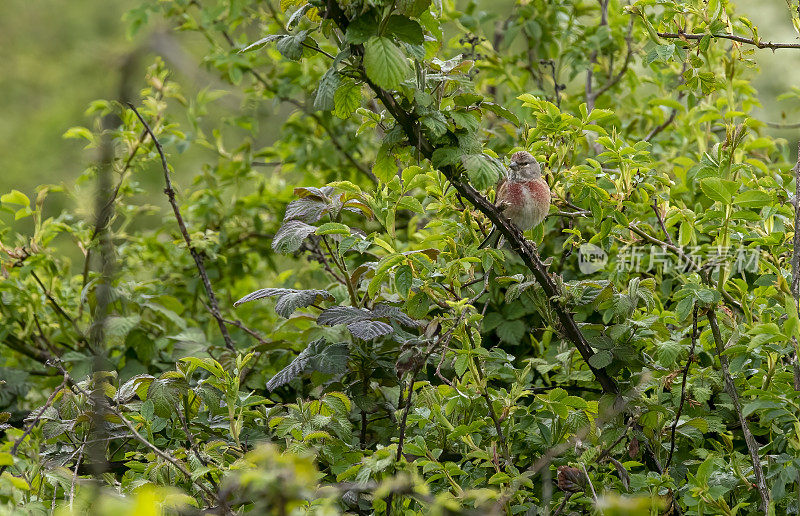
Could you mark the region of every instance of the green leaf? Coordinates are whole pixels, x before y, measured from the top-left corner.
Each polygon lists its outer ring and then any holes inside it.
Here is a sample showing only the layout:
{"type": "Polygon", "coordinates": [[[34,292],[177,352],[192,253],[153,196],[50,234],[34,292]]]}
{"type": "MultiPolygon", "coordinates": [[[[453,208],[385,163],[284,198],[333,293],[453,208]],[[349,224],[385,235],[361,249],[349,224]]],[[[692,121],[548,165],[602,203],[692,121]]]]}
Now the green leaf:
{"type": "Polygon", "coordinates": [[[398,170],[394,155],[388,150],[388,146],[382,145],[379,150],[373,166],[372,172],[381,183],[389,183],[392,178],[396,177],[398,170]]]}
{"type": "Polygon", "coordinates": [[[613,356],[612,352],[608,350],[602,350],[595,354],[590,357],[588,361],[591,366],[598,369],[601,369],[611,364],[613,356]]]}
{"type": "Polygon", "coordinates": [[[306,238],[315,232],[317,228],[298,220],[291,220],[284,223],[275,235],[273,241],[272,246],[273,250],[279,253],[292,253],[298,250],[306,238]]]}
{"type": "Polygon", "coordinates": [[[504,118],[510,122],[515,125],[519,125],[519,121],[516,115],[506,108],[498,104],[490,102],[483,102],[480,107],[491,112],[500,117],[504,118]]]}
{"type": "Polygon", "coordinates": [[[276,46],[279,52],[288,59],[295,60],[299,60],[303,54],[303,44],[307,38],[308,30],[303,30],[294,35],[287,36],[279,40],[276,46]]]}
{"type": "Polygon", "coordinates": [[[413,271],[409,265],[402,265],[395,270],[395,285],[398,292],[405,297],[408,296],[413,280],[413,271]]]}
{"type": "Polygon", "coordinates": [[[322,77],[318,86],[313,106],[315,110],[326,111],[332,111],[335,107],[335,94],[341,82],[341,78],[334,68],[330,68],[322,77]]]}
{"type": "Polygon", "coordinates": [[[186,381],[175,378],[161,378],[152,382],[149,387],[147,393],[147,400],[152,401],[155,415],[164,418],[169,418],[175,410],[179,410],[181,397],[183,392],[186,388],[186,381]]]}
{"type": "Polygon", "coordinates": [[[408,76],[409,70],[405,55],[390,38],[373,36],[367,41],[364,47],[364,64],[367,75],[375,84],[382,88],[389,89],[394,89],[408,76]]]}
{"type": "Polygon", "coordinates": [[[434,168],[440,168],[458,163],[461,159],[463,153],[459,148],[449,147],[444,147],[442,148],[437,148],[433,153],[431,161],[434,168]]]}
{"type": "Polygon", "coordinates": [[[422,45],[424,41],[423,31],[419,23],[404,16],[398,15],[393,15],[389,17],[386,26],[386,33],[394,36],[400,40],[413,45],[422,45]]]}
{"type": "Polygon", "coordinates": [[[371,37],[376,35],[379,25],[378,21],[371,11],[352,20],[348,26],[345,35],[345,42],[352,44],[363,44],[371,37]]]}
{"type": "Polygon", "coordinates": [[[346,236],[351,234],[350,227],[341,223],[329,222],[323,224],[316,229],[315,234],[318,235],[326,235],[333,234],[344,235],[346,236]]]}
{"type": "Polygon", "coordinates": [[[505,321],[498,326],[496,330],[497,334],[501,341],[510,344],[518,344],[524,336],[527,330],[525,323],[521,320],[514,320],[510,321],[505,321]]]}
{"type": "Polygon", "coordinates": [[[342,119],[347,119],[357,110],[361,103],[361,85],[357,83],[352,79],[349,78],[342,81],[336,90],[334,97],[335,108],[333,114],[342,119]]]}
{"type": "Polygon", "coordinates": [[[485,189],[497,182],[502,172],[498,164],[488,156],[483,154],[473,154],[462,157],[462,162],[471,182],[475,188],[480,190],[485,189]]]}
{"type": "Polygon", "coordinates": [[[6,204],[14,204],[24,206],[30,206],[30,201],[28,197],[23,193],[18,190],[14,189],[9,193],[0,196],[0,202],[6,204]]]}
{"type": "Polygon", "coordinates": [[[758,190],[749,190],[737,195],[734,200],[734,205],[745,208],[760,208],[769,204],[772,200],[770,194],[764,191],[758,190]]]}
{"type": "Polygon", "coordinates": [[[726,205],[731,204],[733,194],[738,190],[739,184],[736,182],[715,177],[712,177],[701,180],[700,185],[702,190],[707,197],[715,201],[718,201],[726,205]]]}
{"type": "Polygon", "coordinates": [[[334,300],[334,296],[327,291],[314,289],[308,290],[301,290],[278,288],[267,288],[257,290],[238,300],[234,303],[234,308],[244,303],[268,297],[277,297],[275,308],[276,313],[283,317],[288,318],[299,308],[304,308],[313,304],[316,304],[324,300],[334,300]]]}

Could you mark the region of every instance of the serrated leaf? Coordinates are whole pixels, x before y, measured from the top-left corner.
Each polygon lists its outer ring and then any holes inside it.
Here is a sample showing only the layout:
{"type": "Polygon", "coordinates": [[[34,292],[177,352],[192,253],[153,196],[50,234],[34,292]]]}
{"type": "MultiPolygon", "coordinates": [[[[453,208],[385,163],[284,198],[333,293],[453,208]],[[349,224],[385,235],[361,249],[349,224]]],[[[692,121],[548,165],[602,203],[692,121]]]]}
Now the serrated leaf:
{"type": "Polygon", "coordinates": [[[299,220],[309,224],[317,223],[329,210],[331,206],[328,199],[310,195],[292,201],[288,204],[285,212],[284,221],[293,220],[299,220]]]}
{"type": "Polygon", "coordinates": [[[314,355],[308,362],[308,368],[327,374],[343,373],[346,370],[349,359],[349,345],[345,342],[326,345],[321,349],[317,349],[314,355]]]}
{"type": "Polygon", "coordinates": [[[345,324],[352,335],[363,340],[370,340],[392,332],[392,326],[381,321],[373,320],[376,316],[368,310],[361,308],[342,306],[330,308],[322,312],[318,318],[317,323],[322,325],[333,326],[341,324],[345,324]]]}
{"type": "Polygon", "coordinates": [[[288,59],[293,60],[299,60],[303,54],[303,44],[307,38],[308,30],[301,30],[297,34],[284,37],[278,41],[276,47],[281,54],[288,59]]]}
{"type": "Polygon", "coordinates": [[[510,344],[518,344],[525,334],[527,329],[523,321],[516,319],[518,320],[505,321],[499,325],[496,329],[497,334],[501,341],[510,344]]]}
{"type": "Polygon", "coordinates": [[[315,110],[324,111],[332,111],[335,107],[335,94],[341,82],[341,78],[334,68],[330,69],[324,74],[319,83],[316,94],[313,106],[315,110]]]}
{"type": "Polygon", "coordinates": [[[364,44],[364,66],[368,77],[379,87],[387,89],[395,89],[409,74],[409,68],[405,56],[401,50],[390,38],[373,36],[364,44]]]}
{"type": "Polygon", "coordinates": [[[480,190],[485,189],[497,182],[502,172],[498,164],[493,161],[489,156],[482,154],[463,155],[462,162],[471,182],[475,188],[480,190]]]}
{"type": "Polygon", "coordinates": [[[276,313],[281,316],[287,318],[291,316],[297,308],[304,308],[313,304],[317,304],[323,300],[334,300],[334,296],[325,290],[301,290],[278,288],[266,288],[257,290],[238,300],[234,303],[235,307],[247,302],[268,297],[278,297],[275,308],[276,313]]]}
{"type": "Polygon", "coordinates": [[[463,154],[461,149],[453,147],[445,147],[441,148],[437,148],[432,155],[431,162],[434,168],[439,168],[459,163],[463,154]]]}
{"type": "Polygon", "coordinates": [[[606,350],[601,350],[590,357],[588,361],[591,366],[598,369],[601,369],[611,364],[613,357],[612,351],[606,350]]]}
{"type": "Polygon", "coordinates": [[[397,290],[402,296],[407,297],[413,282],[413,271],[409,265],[402,265],[395,270],[395,286],[397,290]]]}
{"type": "Polygon", "coordinates": [[[357,110],[361,103],[361,86],[352,79],[348,78],[341,82],[334,95],[334,102],[335,106],[333,114],[342,119],[347,119],[357,110]]]}
{"type": "Polygon", "coordinates": [[[181,398],[183,393],[187,388],[185,380],[174,378],[160,378],[153,381],[150,385],[147,391],[147,401],[152,401],[155,415],[164,418],[169,418],[172,414],[174,410],[179,410],[181,398]]]}
{"type": "Polygon", "coordinates": [[[291,220],[284,223],[275,235],[273,241],[272,246],[273,250],[279,253],[291,253],[297,251],[307,237],[316,231],[316,227],[310,225],[298,220],[291,220]]]}

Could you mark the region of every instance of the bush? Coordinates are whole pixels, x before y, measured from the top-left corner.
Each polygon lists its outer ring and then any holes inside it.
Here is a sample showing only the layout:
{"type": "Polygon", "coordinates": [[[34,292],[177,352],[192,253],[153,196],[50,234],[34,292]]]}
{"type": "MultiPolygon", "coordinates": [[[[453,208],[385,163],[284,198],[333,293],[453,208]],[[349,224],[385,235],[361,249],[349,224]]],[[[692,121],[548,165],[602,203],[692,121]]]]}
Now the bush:
{"type": "Polygon", "coordinates": [[[752,56],[764,47],[792,55],[797,44],[765,44],[753,25],[724,2],[521,2],[511,6],[414,1],[268,2],[222,0],[218,3],[148,0],[127,16],[134,31],[155,15],[209,43],[198,61],[226,85],[189,95],[157,58],[136,101],[96,101],[88,111],[95,125],[70,129],[66,136],[85,139],[99,157],[74,187],[40,186],[33,200],[16,189],[2,195],[0,321],[5,441],[0,456],[0,500],[9,511],[140,512],[299,514],[543,514],[593,510],[605,514],[752,514],[797,512],[800,369],[797,364],[799,269],[798,213],[786,200],[797,186],[789,148],[750,113],[760,100],[748,81],[759,71],[752,56]],[[513,151],[528,150],[538,159],[553,196],[549,215],[527,238],[491,200],[513,151]],[[206,153],[199,171],[173,170],[171,164],[189,150],[206,153]],[[46,208],[53,195],[71,196],[77,209],[51,215],[46,208]],[[505,237],[500,248],[478,246],[493,226],[505,237]],[[145,176],[164,178],[166,196],[144,188],[145,176]],[[279,137],[267,144],[263,136],[280,124],[279,137]]]}

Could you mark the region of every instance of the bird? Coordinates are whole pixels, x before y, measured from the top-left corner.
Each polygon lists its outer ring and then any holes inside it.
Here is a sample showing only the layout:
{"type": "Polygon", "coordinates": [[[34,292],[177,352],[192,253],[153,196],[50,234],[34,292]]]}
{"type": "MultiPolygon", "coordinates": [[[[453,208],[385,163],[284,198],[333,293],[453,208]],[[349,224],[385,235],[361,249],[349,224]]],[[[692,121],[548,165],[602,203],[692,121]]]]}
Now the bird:
{"type": "MultiPolygon", "coordinates": [[[[507,175],[499,180],[496,190],[496,200],[495,205],[523,232],[528,230],[540,224],[548,213],[551,200],[551,193],[547,182],[543,179],[540,166],[536,159],[528,151],[518,151],[511,156],[507,175]]],[[[497,228],[493,229],[484,241],[479,245],[479,249],[490,245],[500,247],[501,236],[497,228]]]]}

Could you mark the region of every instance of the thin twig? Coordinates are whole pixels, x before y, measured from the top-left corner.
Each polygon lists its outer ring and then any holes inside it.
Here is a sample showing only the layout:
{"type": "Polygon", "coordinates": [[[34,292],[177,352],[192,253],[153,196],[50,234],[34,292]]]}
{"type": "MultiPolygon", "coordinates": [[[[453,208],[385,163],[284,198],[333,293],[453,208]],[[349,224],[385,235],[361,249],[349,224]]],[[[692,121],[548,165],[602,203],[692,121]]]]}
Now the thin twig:
{"type": "Polygon", "coordinates": [[[633,54],[632,43],[633,17],[631,15],[629,22],[628,30],[625,38],[626,44],[626,55],[622,66],[616,75],[615,75],[604,85],[593,93],[593,97],[595,100],[619,82],[627,71],[633,54]]]}
{"type": "MultiPolygon", "coordinates": [[[[438,167],[458,194],[486,216],[505,238],[512,250],[518,254],[527,268],[531,271],[549,298],[559,297],[561,293],[558,285],[539,256],[533,245],[525,239],[521,231],[493,204],[470,184],[462,179],[462,171],[451,165],[438,167]]],[[[365,81],[402,129],[411,144],[418,148],[420,155],[429,160],[432,159],[435,147],[422,132],[421,125],[417,114],[406,111],[394,97],[392,93],[376,85],[366,74],[362,66],[359,70],[364,74],[365,81]]],[[[584,361],[606,393],[615,394],[619,392],[618,384],[605,369],[592,366],[590,359],[594,353],[570,311],[564,306],[554,302],[554,310],[558,317],[564,335],[578,350],[584,361]]],[[[326,16],[335,21],[341,30],[346,30],[350,22],[341,8],[336,2],[328,2],[326,16]]],[[[350,48],[357,54],[363,53],[363,48],[355,45],[350,48]]]]}
{"type": "Polygon", "coordinates": [[[593,501],[596,503],[597,501],[597,494],[592,482],[585,465],[584,463],[581,463],[581,466],[584,473],[589,484],[592,494],[593,501]]]}
{"type": "Polygon", "coordinates": [[[707,36],[713,39],[725,39],[741,43],[755,46],[761,49],[765,48],[774,49],[800,49],[800,43],[775,43],[769,42],[765,43],[751,38],[747,38],[725,33],[705,34],[692,34],[679,31],[678,33],[658,32],[659,37],[667,39],[699,40],[707,36]]]}
{"type": "Polygon", "coordinates": [[[78,334],[80,340],[85,342],[85,335],[78,325],[74,318],[69,315],[60,305],[49,290],[45,286],[35,271],[30,271],[31,275],[40,287],[48,300],[55,310],[70,323],[78,334]]]}
{"type": "MultiPolygon", "coordinates": [[[[19,438],[15,440],[14,444],[11,450],[11,455],[16,456],[18,449],[21,444],[39,422],[44,413],[53,403],[57,394],[67,385],[67,377],[65,376],[62,382],[50,395],[45,404],[41,407],[36,415],[27,425],[23,433],[19,438]]],[[[8,466],[4,464],[0,469],[0,476],[4,473],[8,466]]]]}
{"type": "MultiPolygon", "coordinates": [[[[677,115],[678,109],[674,107],[670,110],[670,114],[664,122],[651,130],[643,140],[648,142],[665,129],[673,122],[677,115]]],[[[684,75],[688,65],[685,61],[682,66],[682,69],[679,75],[680,78],[676,87],[679,86],[685,82],[684,75]]],[[[680,102],[686,94],[686,90],[679,90],[677,97],[677,101],[680,102]]]]}
{"type": "Polygon", "coordinates": [[[219,311],[217,299],[205,269],[203,257],[195,248],[189,235],[178,205],[175,198],[175,192],[172,186],[168,165],[161,144],[145,120],[132,103],[127,103],[143,125],[152,139],[160,157],[166,186],[164,190],[175,215],[180,231],[199,272],[208,297],[212,316],[216,319],[227,348],[235,353],[235,347],[228,331],[224,320],[219,311]]]}
{"type": "Polygon", "coordinates": [[[416,369],[410,373],[408,387],[408,391],[406,396],[404,409],[401,421],[396,460],[399,461],[402,456],[408,414],[410,410],[412,403],[414,380],[416,369]]]}
{"type": "MultiPolygon", "coordinates": [[[[475,363],[478,385],[482,396],[486,402],[489,415],[493,422],[498,436],[504,458],[507,466],[511,464],[511,457],[508,445],[504,435],[500,421],[494,409],[492,400],[488,393],[487,382],[483,373],[482,367],[480,363],[475,363]]],[[[472,351],[476,350],[476,345],[472,336],[470,328],[466,327],[464,330],[467,336],[472,351]]]]}
{"type": "MultiPolygon", "coordinates": [[[[116,416],[127,429],[132,433],[134,438],[153,452],[158,456],[171,464],[186,477],[186,479],[194,484],[202,490],[210,499],[219,501],[216,493],[193,477],[189,471],[182,463],[150,442],[139,433],[129,420],[125,418],[118,408],[114,406],[115,401],[106,397],[104,398],[106,409],[116,416]]],[[[55,364],[64,375],[67,380],[67,384],[76,392],[88,400],[92,396],[84,389],[71,377],[60,359],[56,357],[55,364]]]]}
{"type": "Polygon", "coordinates": [[[676,414],[675,419],[671,427],[670,448],[669,454],[664,468],[668,469],[672,461],[675,445],[675,439],[676,429],[679,423],[686,396],[686,388],[688,373],[691,365],[694,359],[694,353],[698,336],[697,332],[698,316],[698,308],[695,302],[693,309],[692,329],[691,338],[691,344],[688,357],[683,372],[679,405],[676,414]]]}
{"type": "MultiPolygon", "coordinates": [[[[796,309],[800,303],[800,142],[798,142],[798,156],[797,161],[792,170],[795,175],[796,188],[795,199],[795,206],[793,248],[793,252],[791,260],[792,274],[791,291],[795,301],[796,309]]],[[[797,339],[793,335],[792,340],[794,347],[794,355],[792,359],[792,363],[794,383],[794,387],[796,391],[800,391],[800,357],[798,357],[800,350],[797,339]]]]}
{"type": "Polygon", "coordinates": [[[730,373],[728,357],[724,353],[725,349],[715,312],[713,307],[707,311],[707,317],[710,325],[718,356],[720,361],[724,382],[725,390],[731,399],[740,424],[751,459],[757,488],[761,499],[759,506],[761,512],[765,514],[770,504],[770,495],[761,466],[759,447],[752,434],[742,411],[738,393],[730,373]]]}
{"type": "Polygon", "coordinates": [[[627,423],[625,428],[619,437],[610,445],[600,453],[595,461],[599,463],[607,456],[608,456],[615,447],[624,439],[627,434],[627,432],[636,422],[635,418],[631,417],[627,423]]]}

